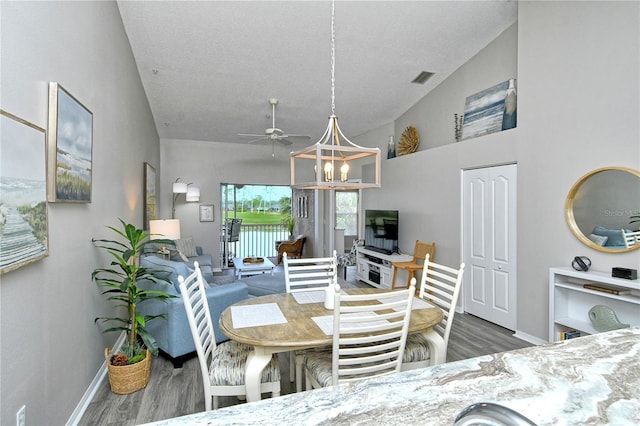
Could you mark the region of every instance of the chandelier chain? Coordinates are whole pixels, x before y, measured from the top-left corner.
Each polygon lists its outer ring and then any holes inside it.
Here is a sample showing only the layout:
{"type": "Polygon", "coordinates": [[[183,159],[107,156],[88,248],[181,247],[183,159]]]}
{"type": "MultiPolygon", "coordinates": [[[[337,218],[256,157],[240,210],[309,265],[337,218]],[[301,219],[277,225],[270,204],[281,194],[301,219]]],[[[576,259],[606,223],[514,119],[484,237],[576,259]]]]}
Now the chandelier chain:
{"type": "Polygon", "coordinates": [[[331,26],[331,107],[332,115],[335,115],[335,0],[333,0],[332,3],[331,26]]]}

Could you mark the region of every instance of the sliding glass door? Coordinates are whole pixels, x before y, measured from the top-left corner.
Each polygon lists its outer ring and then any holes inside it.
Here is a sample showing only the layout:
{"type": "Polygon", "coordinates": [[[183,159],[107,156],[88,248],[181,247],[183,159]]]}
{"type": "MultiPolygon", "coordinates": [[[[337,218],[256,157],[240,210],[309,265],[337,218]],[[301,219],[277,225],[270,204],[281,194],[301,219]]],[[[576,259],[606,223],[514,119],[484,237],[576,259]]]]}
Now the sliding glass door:
{"type": "Polygon", "coordinates": [[[276,257],[276,252],[275,242],[289,239],[287,224],[292,212],[291,201],[292,194],[290,186],[283,186],[222,183],[220,187],[221,211],[221,263],[223,268],[231,266],[230,261],[233,257],[276,257]],[[239,235],[232,231],[233,226],[239,226],[239,235]]]}

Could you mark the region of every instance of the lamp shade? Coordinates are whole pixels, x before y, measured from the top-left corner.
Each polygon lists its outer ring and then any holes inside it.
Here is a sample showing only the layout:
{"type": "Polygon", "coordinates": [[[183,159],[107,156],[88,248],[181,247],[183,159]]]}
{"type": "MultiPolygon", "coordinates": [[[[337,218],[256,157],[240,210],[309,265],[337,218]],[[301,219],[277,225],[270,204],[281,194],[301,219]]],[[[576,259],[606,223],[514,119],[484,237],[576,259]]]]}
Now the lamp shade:
{"type": "Polygon", "coordinates": [[[190,186],[187,190],[186,195],[186,201],[189,202],[198,202],[200,197],[200,190],[199,188],[190,186]]]}
{"type": "Polygon", "coordinates": [[[150,239],[154,240],[157,239],[165,239],[176,240],[181,238],[180,229],[180,221],[177,219],[164,219],[160,220],[149,220],[150,230],[150,239]]]}
{"type": "Polygon", "coordinates": [[[187,193],[187,183],[180,182],[177,182],[173,183],[173,193],[176,194],[183,193],[187,193]]]}

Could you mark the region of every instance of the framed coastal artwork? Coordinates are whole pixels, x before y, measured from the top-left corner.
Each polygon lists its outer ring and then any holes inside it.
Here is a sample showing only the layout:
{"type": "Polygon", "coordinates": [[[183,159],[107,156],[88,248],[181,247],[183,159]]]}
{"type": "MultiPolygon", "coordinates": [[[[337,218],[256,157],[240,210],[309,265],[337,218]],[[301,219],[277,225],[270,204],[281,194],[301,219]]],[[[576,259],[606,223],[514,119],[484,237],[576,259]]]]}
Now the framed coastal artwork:
{"type": "Polygon", "coordinates": [[[46,135],[45,130],[5,111],[0,110],[0,181],[1,188],[0,219],[0,274],[7,272],[46,257],[49,253],[48,244],[46,149],[46,135]]]}
{"type": "Polygon", "coordinates": [[[67,202],[90,203],[92,187],[92,140],[93,116],[91,112],[59,84],[55,82],[49,82],[49,123],[47,143],[48,163],[48,178],[47,197],[49,202],[67,202]]]}
{"type": "Polygon", "coordinates": [[[154,167],[145,162],[144,165],[144,191],[143,226],[147,231],[149,228],[149,220],[156,220],[157,205],[156,198],[156,171],[154,167]]]}
{"type": "Polygon", "coordinates": [[[466,98],[463,124],[462,129],[462,139],[469,139],[504,130],[516,127],[516,106],[515,79],[511,79],[500,83],[466,98]]]}

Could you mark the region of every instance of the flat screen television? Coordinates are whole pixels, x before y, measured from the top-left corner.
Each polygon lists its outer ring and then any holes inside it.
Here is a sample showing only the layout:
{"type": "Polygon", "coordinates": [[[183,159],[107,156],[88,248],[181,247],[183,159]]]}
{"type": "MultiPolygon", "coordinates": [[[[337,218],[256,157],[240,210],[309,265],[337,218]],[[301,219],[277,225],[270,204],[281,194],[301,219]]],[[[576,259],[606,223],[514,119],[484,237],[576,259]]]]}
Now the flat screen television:
{"type": "Polygon", "coordinates": [[[398,238],[399,214],[397,210],[365,210],[365,248],[386,254],[390,254],[398,252],[398,238]]]}

